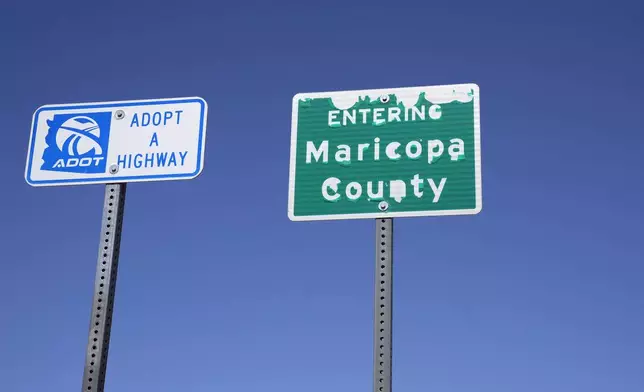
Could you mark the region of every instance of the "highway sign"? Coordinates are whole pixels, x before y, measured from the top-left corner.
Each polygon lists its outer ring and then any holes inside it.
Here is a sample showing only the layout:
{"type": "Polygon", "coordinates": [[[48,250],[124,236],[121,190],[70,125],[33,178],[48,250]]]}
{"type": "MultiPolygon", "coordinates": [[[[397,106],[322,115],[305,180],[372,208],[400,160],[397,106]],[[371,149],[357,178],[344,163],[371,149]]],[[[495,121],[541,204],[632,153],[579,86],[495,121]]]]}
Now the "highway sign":
{"type": "Polygon", "coordinates": [[[294,221],[477,214],[482,209],[479,100],[479,87],[474,83],[453,85],[297,94],[293,97],[288,215],[294,221]]]}
{"type": "Polygon", "coordinates": [[[199,175],[203,168],[207,113],[207,103],[201,97],[73,104],[41,106],[34,112],[24,179],[32,186],[47,186],[191,179],[199,175]]]}

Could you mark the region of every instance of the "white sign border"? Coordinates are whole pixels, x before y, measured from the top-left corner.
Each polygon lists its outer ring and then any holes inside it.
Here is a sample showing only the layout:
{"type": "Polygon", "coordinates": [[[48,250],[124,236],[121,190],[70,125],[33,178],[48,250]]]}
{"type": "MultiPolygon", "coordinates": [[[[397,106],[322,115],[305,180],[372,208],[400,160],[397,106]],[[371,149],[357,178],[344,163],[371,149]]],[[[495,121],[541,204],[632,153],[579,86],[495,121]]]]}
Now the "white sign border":
{"type": "Polygon", "coordinates": [[[298,93],[293,96],[292,105],[291,136],[289,174],[288,216],[291,221],[321,221],[363,219],[375,219],[405,217],[454,216],[461,215],[475,215],[481,212],[482,208],[481,142],[480,137],[480,90],[478,85],[474,83],[459,84],[388,88],[361,90],[349,90],[306,93],[298,93]],[[326,215],[316,215],[294,216],[295,189],[296,157],[298,119],[299,100],[309,98],[329,98],[341,94],[353,94],[363,96],[379,96],[385,94],[393,94],[403,91],[423,91],[438,88],[446,88],[471,89],[473,93],[474,127],[474,148],[478,153],[475,158],[475,185],[476,207],[472,209],[425,211],[382,212],[326,215]]]}
{"type": "Polygon", "coordinates": [[[204,165],[208,108],[206,100],[197,96],[190,97],[113,101],[80,103],[58,104],[49,104],[41,106],[34,112],[32,119],[32,125],[30,133],[24,177],[28,185],[35,187],[84,185],[116,183],[143,182],[150,182],[194,179],[202,173],[204,165]],[[197,161],[197,169],[194,173],[180,174],[136,176],[125,177],[116,175],[97,178],[82,179],[33,181],[30,177],[32,170],[36,128],[40,113],[49,110],[67,110],[108,108],[113,109],[135,106],[145,106],[194,102],[201,104],[201,114],[199,136],[199,157],[197,161]]]}

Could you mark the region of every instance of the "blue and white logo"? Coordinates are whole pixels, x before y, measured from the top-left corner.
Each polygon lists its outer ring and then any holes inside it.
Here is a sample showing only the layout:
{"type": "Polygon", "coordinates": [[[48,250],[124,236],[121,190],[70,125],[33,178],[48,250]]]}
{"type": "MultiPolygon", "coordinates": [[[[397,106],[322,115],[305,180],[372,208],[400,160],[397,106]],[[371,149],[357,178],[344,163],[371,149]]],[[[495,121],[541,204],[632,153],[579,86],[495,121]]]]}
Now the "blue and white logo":
{"type": "Polygon", "coordinates": [[[106,169],[106,163],[112,112],[98,112],[94,113],[72,114],[55,114],[52,120],[47,120],[49,130],[45,140],[47,147],[44,151],[42,170],[46,170],[79,173],[104,173],[106,169]]]}

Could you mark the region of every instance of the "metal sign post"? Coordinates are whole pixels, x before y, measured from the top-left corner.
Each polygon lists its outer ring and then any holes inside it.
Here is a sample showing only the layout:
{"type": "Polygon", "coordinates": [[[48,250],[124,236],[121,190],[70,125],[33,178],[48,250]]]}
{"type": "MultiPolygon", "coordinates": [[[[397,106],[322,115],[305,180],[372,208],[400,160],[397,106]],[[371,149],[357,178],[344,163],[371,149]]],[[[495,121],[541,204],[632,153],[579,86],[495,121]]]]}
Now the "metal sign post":
{"type": "Polygon", "coordinates": [[[362,219],[376,219],[376,260],[374,304],[373,392],[392,392],[393,224],[393,218],[408,217],[474,215],[482,210],[481,155],[479,86],[473,83],[450,85],[299,93],[292,100],[291,139],[289,177],[288,218],[293,221],[312,221],[362,219]]]}
{"type": "Polygon", "coordinates": [[[392,334],[393,274],[393,218],[376,219],[376,258],[374,316],[374,373],[373,392],[391,392],[392,386],[392,334]]]}
{"type": "Polygon", "coordinates": [[[106,185],[100,238],[98,259],[94,289],[88,341],[82,386],[82,392],[104,392],[104,387],[110,339],[120,248],[127,183],[106,185]]]}
{"type": "Polygon", "coordinates": [[[205,144],[208,106],[204,99],[197,97],[44,105],[34,111],[25,171],[25,181],[33,187],[91,184],[106,184],[97,266],[82,387],[82,392],[104,392],[110,338],[127,183],[194,179],[201,173],[204,166],[205,144]]]}

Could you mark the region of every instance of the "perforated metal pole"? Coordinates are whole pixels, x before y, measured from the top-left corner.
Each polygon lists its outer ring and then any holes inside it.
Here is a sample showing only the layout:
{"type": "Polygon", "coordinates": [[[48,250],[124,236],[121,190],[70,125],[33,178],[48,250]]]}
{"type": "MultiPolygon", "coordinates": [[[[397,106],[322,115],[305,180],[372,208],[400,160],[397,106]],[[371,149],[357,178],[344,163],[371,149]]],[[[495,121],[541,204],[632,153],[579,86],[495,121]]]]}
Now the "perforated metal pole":
{"type": "Polygon", "coordinates": [[[374,392],[391,392],[392,386],[392,323],[393,255],[393,219],[376,219],[376,259],[374,317],[374,392]]]}
{"type": "Polygon", "coordinates": [[[82,392],[103,392],[105,380],[111,329],[121,236],[127,184],[107,184],[105,191],[105,197],[101,229],[99,251],[91,316],[82,387],[82,392]]]}

